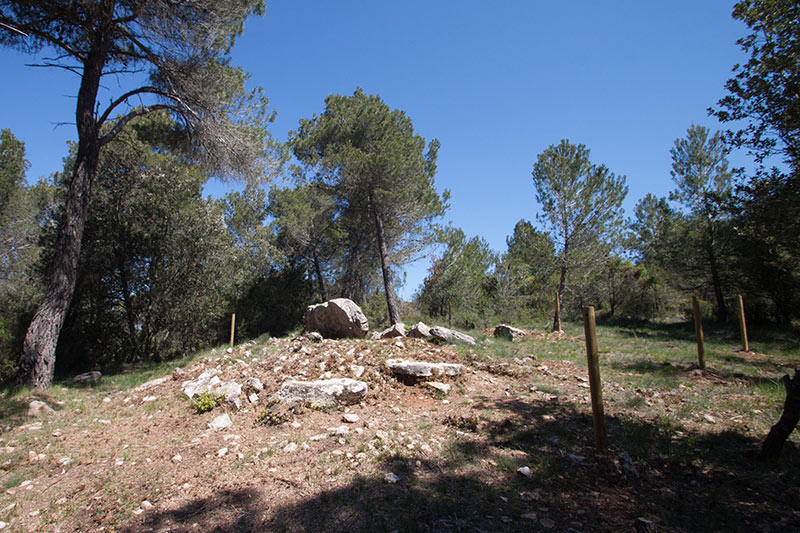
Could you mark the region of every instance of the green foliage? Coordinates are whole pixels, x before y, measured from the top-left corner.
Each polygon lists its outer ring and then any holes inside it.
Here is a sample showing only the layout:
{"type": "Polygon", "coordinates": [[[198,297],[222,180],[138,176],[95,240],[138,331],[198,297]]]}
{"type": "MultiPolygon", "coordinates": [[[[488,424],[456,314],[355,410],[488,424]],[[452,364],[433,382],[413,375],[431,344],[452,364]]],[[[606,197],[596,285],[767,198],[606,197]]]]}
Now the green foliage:
{"type": "Polygon", "coordinates": [[[166,115],[153,114],[139,119],[106,148],[100,161],[81,254],[76,293],[59,341],[58,362],[61,370],[114,365],[143,358],[166,359],[214,342],[218,318],[226,313],[229,299],[235,289],[237,252],[224,225],[221,206],[202,198],[202,185],[207,177],[199,166],[187,163],[180,153],[163,150],[165,133],[176,126],[166,115]]]}
{"type": "Polygon", "coordinates": [[[192,398],[191,404],[193,409],[198,415],[212,410],[221,405],[225,398],[222,394],[207,391],[192,398]]]}
{"type": "Polygon", "coordinates": [[[733,146],[749,148],[759,162],[764,163],[772,154],[782,154],[795,173],[800,167],[800,101],[797,97],[797,89],[800,85],[800,64],[797,60],[800,55],[800,5],[794,0],[742,0],[734,6],[733,17],[744,22],[752,32],[737,41],[749,58],[747,62],[733,66],[734,75],[725,85],[728,94],[718,102],[719,108],[711,112],[723,122],[733,122],[737,127],[744,123],[741,129],[728,131],[728,137],[733,146]]]}
{"type": "Polygon", "coordinates": [[[507,250],[497,263],[494,271],[495,291],[493,302],[495,312],[505,320],[509,320],[520,314],[540,313],[552,311],[552,290],[555,285],[556,259],[555,248],[552,238],[548,235],[535,229],[531,223],[521,219],[515,226],[512,235],[506,239],[507,250]]]}
{"type": "Polygon", "coordinates": [[[325,112],[310,119],[301,119],[298,131],[290,132],[289,143],[295,155],[313,175],[311,179],[318,186],[330,192],[347,235],[348,252],[343,267],[343,277],[350,277],[349,283],[361,284],[361,295],[368,293],[359,279],[365,263],[374,270],[377,265],[373,258],[380,260],[384,286],[391,322],[398,320],[391,267],[415,257],[432,239],[435,220],[443,214],[446,208],[447,191],[441,197],[433,187],[439,141],[433,140],[426,147],[425,140],[414,132],[411,121],[401,110],[392,110],[376,95],[366,95],[359,87],[352,96],[330,95],[325,99],[325,112]]]}
{"type": "Polygon", "coordinates": [[[478,322],[486,322],[482,318],[490,306],[489,297],[490,288],[488,274],[496,259],[487,242],[478,236],[467,240],[463,230],[450,228],[441,232],[440,238],[445,246],[442,256],[434,259],[428,275],[416,300],[430,316],[448,316],[452,311],[465,326],[472,327],[478,322]]]}
{"type": "MultiPolygon", "coordinates": [[[[611,250],[618,242],[623,223],[622,214],[622,203],[628,191],[624,176],[617,177],[603,165],[592,164],[589,159],[589,150],[582,144],[574,145],[564,138],[558,145],[551,145],[537,157],[532,174],[537,200],[543,210],[537,217],[553,240],[558,256],[560,275],[558,290],[559,298],[563,299],[568,274],[574,270],[584,273],[593,266],[603,262],[611,250]]],[[[578,307],[582,302],[581,295],[577,293],[575,301],[578,307]]],[[[554,323],[555,330],[559,318],[554,323]]]]}
{"type": "Polygon", "coordinates": [[[25,158],[25,146],[8,130],[1,130],[0,135],[0,382],[15,375],[25,330],[44,289],[41,273],[43,250],[41,243],[43,233],[52,221],[55,212],[54,187],[43,181],[29,187],[24,180],[29,163],[25,158]]]}

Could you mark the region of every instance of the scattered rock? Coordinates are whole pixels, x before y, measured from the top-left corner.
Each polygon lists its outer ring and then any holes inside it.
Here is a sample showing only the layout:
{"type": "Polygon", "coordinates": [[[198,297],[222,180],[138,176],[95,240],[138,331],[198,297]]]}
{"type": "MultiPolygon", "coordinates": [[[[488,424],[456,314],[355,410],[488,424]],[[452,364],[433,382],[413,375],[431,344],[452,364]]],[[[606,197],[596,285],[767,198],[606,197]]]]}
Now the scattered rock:
{"type": "Polygon", "coordinates": [[[216,369],[210,369],[205,371],[195,380],[187,381],[183,383],[182,391],[191,399],[196,395],[202,394],[208,392],[221,383],[220,378],[216,375],[217,371],[216,369]]]}
{"type": "Polygon", "coordinates": [[[385,362],[388,369],[395,374],[416,378],[421,378],[435,376],[458,376],[463,372],[465,367],[461,364],[445,363],[431,363],[419,361],[409,361],[401,359],[390,359],[385,362]]]}
{"type": "Polygon", "coordinates": [[[259,397],[256,393],[252,393],[248,395],[248,400],[251,404],[256,405],[257,405],[259,401],[259,397]]]}
{"type": "Polygon", "coordinates": [[[365,371],[365,367],[364,366],[356,365],[351,365],[350,368],[351,372],[356,379],[361,378],[365,371]]]}
{"type": "Polygon", "coordinates": [[[384,339],[389,338],[402,337],[406,337],[405,326],[403,323],[395,323],[390,327],[384,330],[379,334],[379,338],[384,339]]]}
{"type": "Polygon", "coordinates": [[[95,384],[101,380],[102,376],[101,372],[97,371],[92,371],[74,376],[71,381],[74,384],[84,385],[95,384]]]}
{"type": "Polygon", "coordinates": [[[289,442],[283,449],[284,452],[289,453],[296,451],[298,449],[298,445],[294,442],[289,442]]]}
{"type": "Polygon", "coordinates": [[[712,416],[708,414],[704,414],[703,416],[704,420],[708,422],[709,423],[714,424],[716,423],[716,419],[712,416]]]}
{"type": "Polygon", "coordinates": [[[244,383],[243,390],[248,393],[253,392],[259,392],[264,390],[264,386],[258,378],[254,377],[249,377],[244,383]]]}
{"type": "Polygon", "coordinates": [[[549,518],[543,518],[539,521],[543,528],[548,529],[553,529],[555,526],[555,521],[549,518]]]}
{"type": "Polygon", "coordinates": [[[398,482],[401,478],[395,474],[390,472],[385,475],[385,479],[388,483],[393,484],[398,482]]]}
{"type": "Polygon", "coordinates": [[[171,459],[173,463],[178,463],[182,462],[182,457],[180,454],[176,454],[171,459]]]}
{"type": "Polygon", "coordinates": [[[36,400],[30,401],[29,408],[27,414],[30,417],[37,417],[55,412],[49,405],[42,401],[36,400]]]}
{"type": "Polygon", "coordinates": [[[347,337],[364,338],[369,330],[367,318],[357,304],[346,298],[339,298],[319,304],[308,306],[304,318],[304,325],[307,331],[317,332],[326,338],[340,338],[347,337]]]}
{"type": "Polygon", "coordinates": [[[528,520],[535,520],[537,519],[537,515],[534,511],[530,513],[523,514],[522,513],[521,518],[528,520]]]}
{"type": "Polygon", "coordinates": [[[473,345],[475,344],[474,338],[466,334],[453,330],[439,326],[437,326],[430,329],[430,336],[438,340],[445,342],[453,342],[454,340],[473,345]]]}
{"type": "Polygon", "coordinates": [[[305,337],[312,342],[316,343],[318,342],[322,342],[323,338],[323,336],[319,333],[315,331],[310,332],[306,333],[305,337]]]}
{"type": "Polygon", "coordinates": [[[208,428],[214,430],[223,430],[227,428],[232,426],[232,421],[227,413],[219,415],[215,418],[208,424],[208,428]]]}
{"type": "Polygon", "coordinates": [[[411,328],[407,334],[408,338],[409,337],[426,339],[431,336],[430,329],[427,325],[422,322],[418,322],[411,328]]]}
{"type": "Polygon", "coordinates": [[[445,384],[440,382],[430,381],[425,383],[426,386],[440,392],[445,395],[449,394],[451,387],[449,384],[445,384]]]}
{"type": "Polygon", "coordinates": [[[140,507],[144,510],[146,511],[154,509],[154,505],[150,502],[147,500],[145,500],[141,502],[140,507]]]}
{"type": "Polygon", "coordinates": [[[133,389],[135,392],[139,392],[147,390],[153,388],[162,384],[170,380],[170,376],[166,376],[162,377],[153,379],[141,384],[133,389]]]}
{"type": "Polygon", "coordinates": [[[173,370],[172,375],[172,379],[176,381],[183,379],[185,377],[186,373],[184,370],[179,367],[175,367],[173,370]]]}
{"type": "Polygon", "coordinates": [[[658,530],[654,522],[643,517],[638,517],[634,523],[634,528],[637,533],[654,533],[658,530]]]}
{"type": "Polygon", "coordinates": [[[510,341],[519,341],[523,340],[527,337],[527,333],[520,329],[505,324],[501,324],[496,326],[494,330],[494,337],[499,338],[504,338],[510,341]]]}
{"type": "Polygon", "coordinates": [[[217,452],[217,456],[219,457],[222,457],[226,455],[228,451],[228,448],[226,447],[222,447],[224,448],[220,448],[217,452]]]}
{"type": "Polygon", "coordinates": [[[347,378],[332,379],[307,382],[292,380],[284,382],[276,394],[276,399],[282,403],[309,402],[324,406],[330,406],[338,404],[356,404],[366,396],[368,389],[367,383],[347,378]]]}
{"type": "Polygon", "coordinates": [[[356,423],[360,420],[359,416],[353,413],[347,413],[343,415],[342,419],[344,422],[351,423],[356,423]]]}
{"type": "Polygon", "coordinates": [[[526,477],[530,478],[532,477],[532,473],[529,467],[525,466],[524,467],[518,468],[517,471],[520,474],[526,477]]]}
{"type": "Polygon", "coordinates": [[[225,403],[236,409],[240,409],[242,404],[241,400],[242,388],[240,384],[231,381],[221,384],[217,391],[217,392],[225,397],[225,403]]]}

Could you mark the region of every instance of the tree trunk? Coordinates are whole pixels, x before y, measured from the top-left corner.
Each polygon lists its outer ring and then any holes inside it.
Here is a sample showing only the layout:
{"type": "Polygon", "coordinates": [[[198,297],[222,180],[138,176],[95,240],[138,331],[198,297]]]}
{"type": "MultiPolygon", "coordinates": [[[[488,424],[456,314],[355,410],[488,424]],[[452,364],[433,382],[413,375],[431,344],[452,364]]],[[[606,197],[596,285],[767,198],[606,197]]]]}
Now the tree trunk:
{"type": "Polygon", "coordinates": [[[713,290],[717,304],[717,322],[723,324],[727,321],[727,310],[722,291],[721,283],[715,248],[714,244],[715,240],[715,234],[713,225],[709,224],[709,240],[707,246],[707,250],[709,261],[709,265],[711,273],[713,290]]]}
{"type": "Polygon", "coordinates": [[[374,217],[376,229],[376,235],[379,248],[380,259],[390,323],[393,325],[400,322],[400,316],[397,307],[397,301],[388,259],[388,249],[385,241],[384,228],[382,217],[373,201],[371,193],[368,198],[370,208],[374,217]]]}
{"type": "Polygon", "coordinates": [[[559,286],[557,293],[557,297],[556,308],[554,313],[553,330],[555,332],[562,331],[561,308],[567,270],[566,264],[562,262],[561,268],[561,272],[559,286]]]}
{"type": "Polygon", "coordinates": [[[318,285],[318,289],[323,302],[327,301],[328,299],[324,283],[324,281],[318,257],[315,251],[312,259],[316,278],[318,285]]]}
{"type": "Polygon", "coordinates": [[[764,459],[772,459],[778,456],[786,440],[795,428],[800,420],[800,374],[796,370],[794,376],[790,379],[788,375],[783,375],[783,381],[786,391],[786,396],[782,413],[778,421],[770,430],[762,445],[760,457],[764,459]]]}
{"type": "Polygon", "coordinates": [[[124,259],[118,249],[116,257],[122,293],[123,305],[124,306],[127,320],[128,332],[135,359],[138,359],[141,355],[139,351],[135,323],[135,316],[133,306],[131,299],[130,283],[124,259]]]}
{"type": "Polygon", "coordinates": [[[18,381],[42,389],[50,388],[54,374],[56,344],[74,292],[82,237],[87,216],[91,189],[97,166],[100,147],[99,134],[94,114],[94,108],[100,80],[106,57],[103,51],[94,51],[89,53],[84,65],[76,106],[76,122],[79,141],[75,164],[63,213],[53,251],[52,261],[49,268],[47,290],[27,330],[20,362],[18,381]]]}

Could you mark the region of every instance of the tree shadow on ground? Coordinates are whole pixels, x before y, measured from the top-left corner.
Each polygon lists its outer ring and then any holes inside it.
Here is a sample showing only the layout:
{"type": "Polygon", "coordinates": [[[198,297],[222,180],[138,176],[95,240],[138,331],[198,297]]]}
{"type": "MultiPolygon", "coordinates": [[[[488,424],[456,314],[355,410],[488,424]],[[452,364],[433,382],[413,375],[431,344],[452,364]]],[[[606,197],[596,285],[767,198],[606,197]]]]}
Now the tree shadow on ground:
{"type": "Polygon", "coordinates": [[[297,487],[308,495],[295,502],[282,504],[256,488],[223,490],[210,498],[194,500],[177,510],[151,514],[144,524],[131,525],[127,531],[143,529],[185,531],[197,524],[204,531],[634,531],[652,521],[656,531],[784,531],[800,529],[800,518],[792,512],[795,502],[785,498],[800,481],[800,450],[789,444],[779,464],[752,463],[744,455],[759,445],[755,440],[733,432],[678,432],[663,420],[622,417],[608,419],[610,451],[607,455],[594,454],[591,415],[563,402],[522,398],[474,403],[470,417],[445,420],[452,426],[450,444],[439,453],[425,453],[400,447],[380,458],[378,475],[352,477],[345,485],[315,492],[309,487],[297,487]],[[529,478],[516,471],[522,465],[531,469],[529,478]],[[383,478],[389,472],[400,478],[394,484],[383,478]]]}
{"type": "Polygon", "coordinates": [[[619,372],[634,372],[641,375],[678,378],[683,377],[689,380],[695,377],[694,373],[698,373],[697,376],[705,376],[709,378],[725,381],[732,380],[738,380],[755,385],[760,384],[774,384],[779,382],[780,376],[786,373],[786,367],[780,367],[773,365],[755,363],[754,366],[762,366],[767,367],[773,372],[773,376],[747,374],[724,368],[716,368],[709,362],[705,371],[699,371],[696,363],[682,363],[662,362],[643,360],[638,360],[633,362],[613,361],[608,365],[619,372]]]}

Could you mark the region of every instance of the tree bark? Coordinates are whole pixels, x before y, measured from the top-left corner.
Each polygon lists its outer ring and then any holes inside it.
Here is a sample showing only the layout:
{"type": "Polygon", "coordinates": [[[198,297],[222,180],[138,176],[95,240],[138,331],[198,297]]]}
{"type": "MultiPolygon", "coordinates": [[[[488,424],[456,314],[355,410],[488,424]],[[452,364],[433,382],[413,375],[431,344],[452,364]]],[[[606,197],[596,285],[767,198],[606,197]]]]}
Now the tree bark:
{"type": "Polygon", "coordinates": [[[100,148],[99,133],[94,114],[94,107],[106,56],[101,43],[97,43],[98,49],[89,53],[84,64],[76,108],[76,122],[79,141],[75,164],[62,219],[60,223],[48,275],[47,291],[28,328],[24,342],[17,382],[28,384],[40,389],[49,388],[52,384],[55,366],[55,351],[59,335],[74,292],[82,237],[87,216],[92,184],[97,167],[100,148]]]}
{"type": "Polygon", "coordinates": [[[716,255],[715,242],[715,229],[712,221],[708,222],[708,236],[707,251],[712,280],[712,285],[717,305],[717,320],[720,324],[727,322],[727,310],[722,290],[718,264],[716,255]]]}
{"type": "Polygon", "coordinates": [[[383,219],[374,202],[371,193],[368,199],[370,208],[374,217],[377,241],[378,245],[385,291],[390,323],[393,325],[400,322],[400,316],[397,307],[397,301],[388,259],[388,249],[385,240],[383,219]]]}
{"type": "Polygon", "coordinates": [[[796,370],[794,376],[790,379],[788,375],[783,375],[783,381],[786,391],[786,396],[782,413],[778,421],[770,430],[762,445],[760,457],[764,459],[772,459],[778,456],[786,440],[795,428],[800,420],[800,374],[796,370]]]}
{"type": "Polygon", "coordinates": [[[319,292],[323,302],[327,301],[328,299],[325,287],[322,273],[318,256],[315,251],[312,259],[319,292]]]}
{"type": "Polygon", "coordinates": [[[562,263],[561,268],[561,272],[559,285],[557,293],[557,305],[554,313],[553,330],[555,332],[563,331],[562,330],[561,311],[563,294],[566,279],[567,267],[565,263],[562,263]]]}

